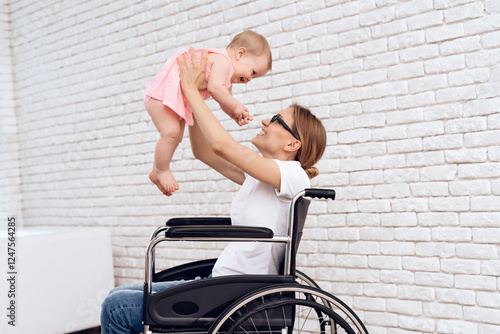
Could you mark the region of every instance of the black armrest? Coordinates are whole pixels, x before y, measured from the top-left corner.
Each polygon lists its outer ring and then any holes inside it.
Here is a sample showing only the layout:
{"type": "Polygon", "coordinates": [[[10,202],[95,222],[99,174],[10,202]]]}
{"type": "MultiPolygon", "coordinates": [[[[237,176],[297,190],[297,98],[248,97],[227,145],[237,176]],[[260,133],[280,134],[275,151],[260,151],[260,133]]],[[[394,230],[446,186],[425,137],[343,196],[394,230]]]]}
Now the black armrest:
{"type": "Polygon", "coordinates": [[[174,218],[170,219],[166,222],[166,226],[187,226],[196,225],[198,226],[203,225],[207,226],[218,225],[231,225],[231,219],[228,217],[185,217],[181,218],[174,218]]]}
{"type": "Polygon", "coordinates": [[[264,227],[242,226],[177,226],[171,227],[165,232],[165,237],[172,238],[189,238],[193,237],[212,238],[216,239],[219,238],[243,238],[247,239],[266,238],[273,238],[274,234],[271,229],[264,227]]]}

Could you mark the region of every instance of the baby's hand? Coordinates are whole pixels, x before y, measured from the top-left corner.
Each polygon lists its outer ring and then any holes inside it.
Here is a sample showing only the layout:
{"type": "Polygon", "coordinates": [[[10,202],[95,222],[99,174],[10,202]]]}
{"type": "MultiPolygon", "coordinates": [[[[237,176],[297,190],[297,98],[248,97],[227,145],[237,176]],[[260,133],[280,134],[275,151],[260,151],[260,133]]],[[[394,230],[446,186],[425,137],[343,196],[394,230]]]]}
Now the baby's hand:
{"type": "Polygon", "coordinates": [[[253,118],[249,113],[247,108],[245,108],[245,112],[239,117],[235,118],[236,123],[240,126],[241,126],[248,124],[251,120],[252,122],[253,118]]]}
{"type": "Polygon", "coordinates": [[[248,110],[242,103],[238,102],[237,106],[232,110],[233,115],[234,115],[233,119],[238,119],[242,117],[246,114],[248,115],[249,114],[248,110]]]}

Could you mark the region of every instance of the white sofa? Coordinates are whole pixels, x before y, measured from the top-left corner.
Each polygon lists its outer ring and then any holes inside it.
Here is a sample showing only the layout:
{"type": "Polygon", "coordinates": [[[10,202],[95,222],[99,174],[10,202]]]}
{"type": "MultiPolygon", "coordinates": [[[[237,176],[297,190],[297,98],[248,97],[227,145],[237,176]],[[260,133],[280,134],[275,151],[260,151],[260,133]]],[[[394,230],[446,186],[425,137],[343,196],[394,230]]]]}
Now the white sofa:
{"type": "MultiPolygon", "coordinates": [[[[49,229],[17,227],[16,250],[16,327],[8,325],[6,305],[10,303],[7,293],[11,286],[5,277],[0,278],[0,301],[2,301],[3,319],[0,323],[0,333],[24,334],[31,333],[58,334],[71,332],[99,326],[99,320],[101,303],[114,285],[111,240],[109,232],[106,228],[55,228],[49,229]]],[[[0,235],[0,251],[5,258],[0,267],[7,268],[7,234],[2,228],[0,235]]],[[[4,269],[2,277],[7,275],[8,270],[4,269]]]]}

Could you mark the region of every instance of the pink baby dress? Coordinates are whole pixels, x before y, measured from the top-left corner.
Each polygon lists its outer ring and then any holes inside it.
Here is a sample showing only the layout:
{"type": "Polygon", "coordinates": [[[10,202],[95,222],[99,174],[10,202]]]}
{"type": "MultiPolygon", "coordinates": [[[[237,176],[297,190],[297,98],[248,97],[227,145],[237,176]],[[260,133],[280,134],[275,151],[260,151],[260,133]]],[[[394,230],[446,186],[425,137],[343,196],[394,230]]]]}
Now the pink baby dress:
{"type": "MultiPolygon", "coordinates": [[[[180,82],[180,69],[177,63],[176,59],[186,52],[190,58],[189,50],[185,50],[169,58],[160,71],[149,84],[146,90],[144,100],[144,105],[152,98],[162,101],[163,104],[173,110],[178,114],[180,119],[184,119],[190,127],[194,124],[192,112],[189,104],[182,93],[180,82]]],[[[208,53],[215,53],[223,55],[231,62],[226,49],[207,49],[208,53]]],[[[232,86],[231,79],[234,73],[233,65],[231,65],[229,74],[226,81],[225,85],[228,89],[232,86]]],[[[204,99],[208,99],[210,96],[207,90],[199,91],[204,99]]],[[[201,60],[202,49],[195,49],[198,60],[201,60]]],[[[207,82],[210,72],[210,67],[207,62],[206,77],[207,82]]]]}

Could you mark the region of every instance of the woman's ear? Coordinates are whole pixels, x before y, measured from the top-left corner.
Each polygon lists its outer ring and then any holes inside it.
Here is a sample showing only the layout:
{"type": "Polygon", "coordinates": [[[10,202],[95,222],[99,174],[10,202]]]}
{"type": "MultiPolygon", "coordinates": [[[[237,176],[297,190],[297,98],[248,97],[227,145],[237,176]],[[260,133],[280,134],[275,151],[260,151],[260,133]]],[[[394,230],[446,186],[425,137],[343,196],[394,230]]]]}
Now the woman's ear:
{"type": "Polygon", "coordinates": [[[239,60],[245,53],[246,55],[247,49],[244,47],[239,47],[236,52],[236,56],[235,54],[236,60],[239,60]]]}
{"type": "Polygon", "coordinates": [[[290,152],[297,152],[301,147],[301,142],[298,140],[294,140],[294,141],[287,144],[284,148],[285,151],[290,152]]]}

